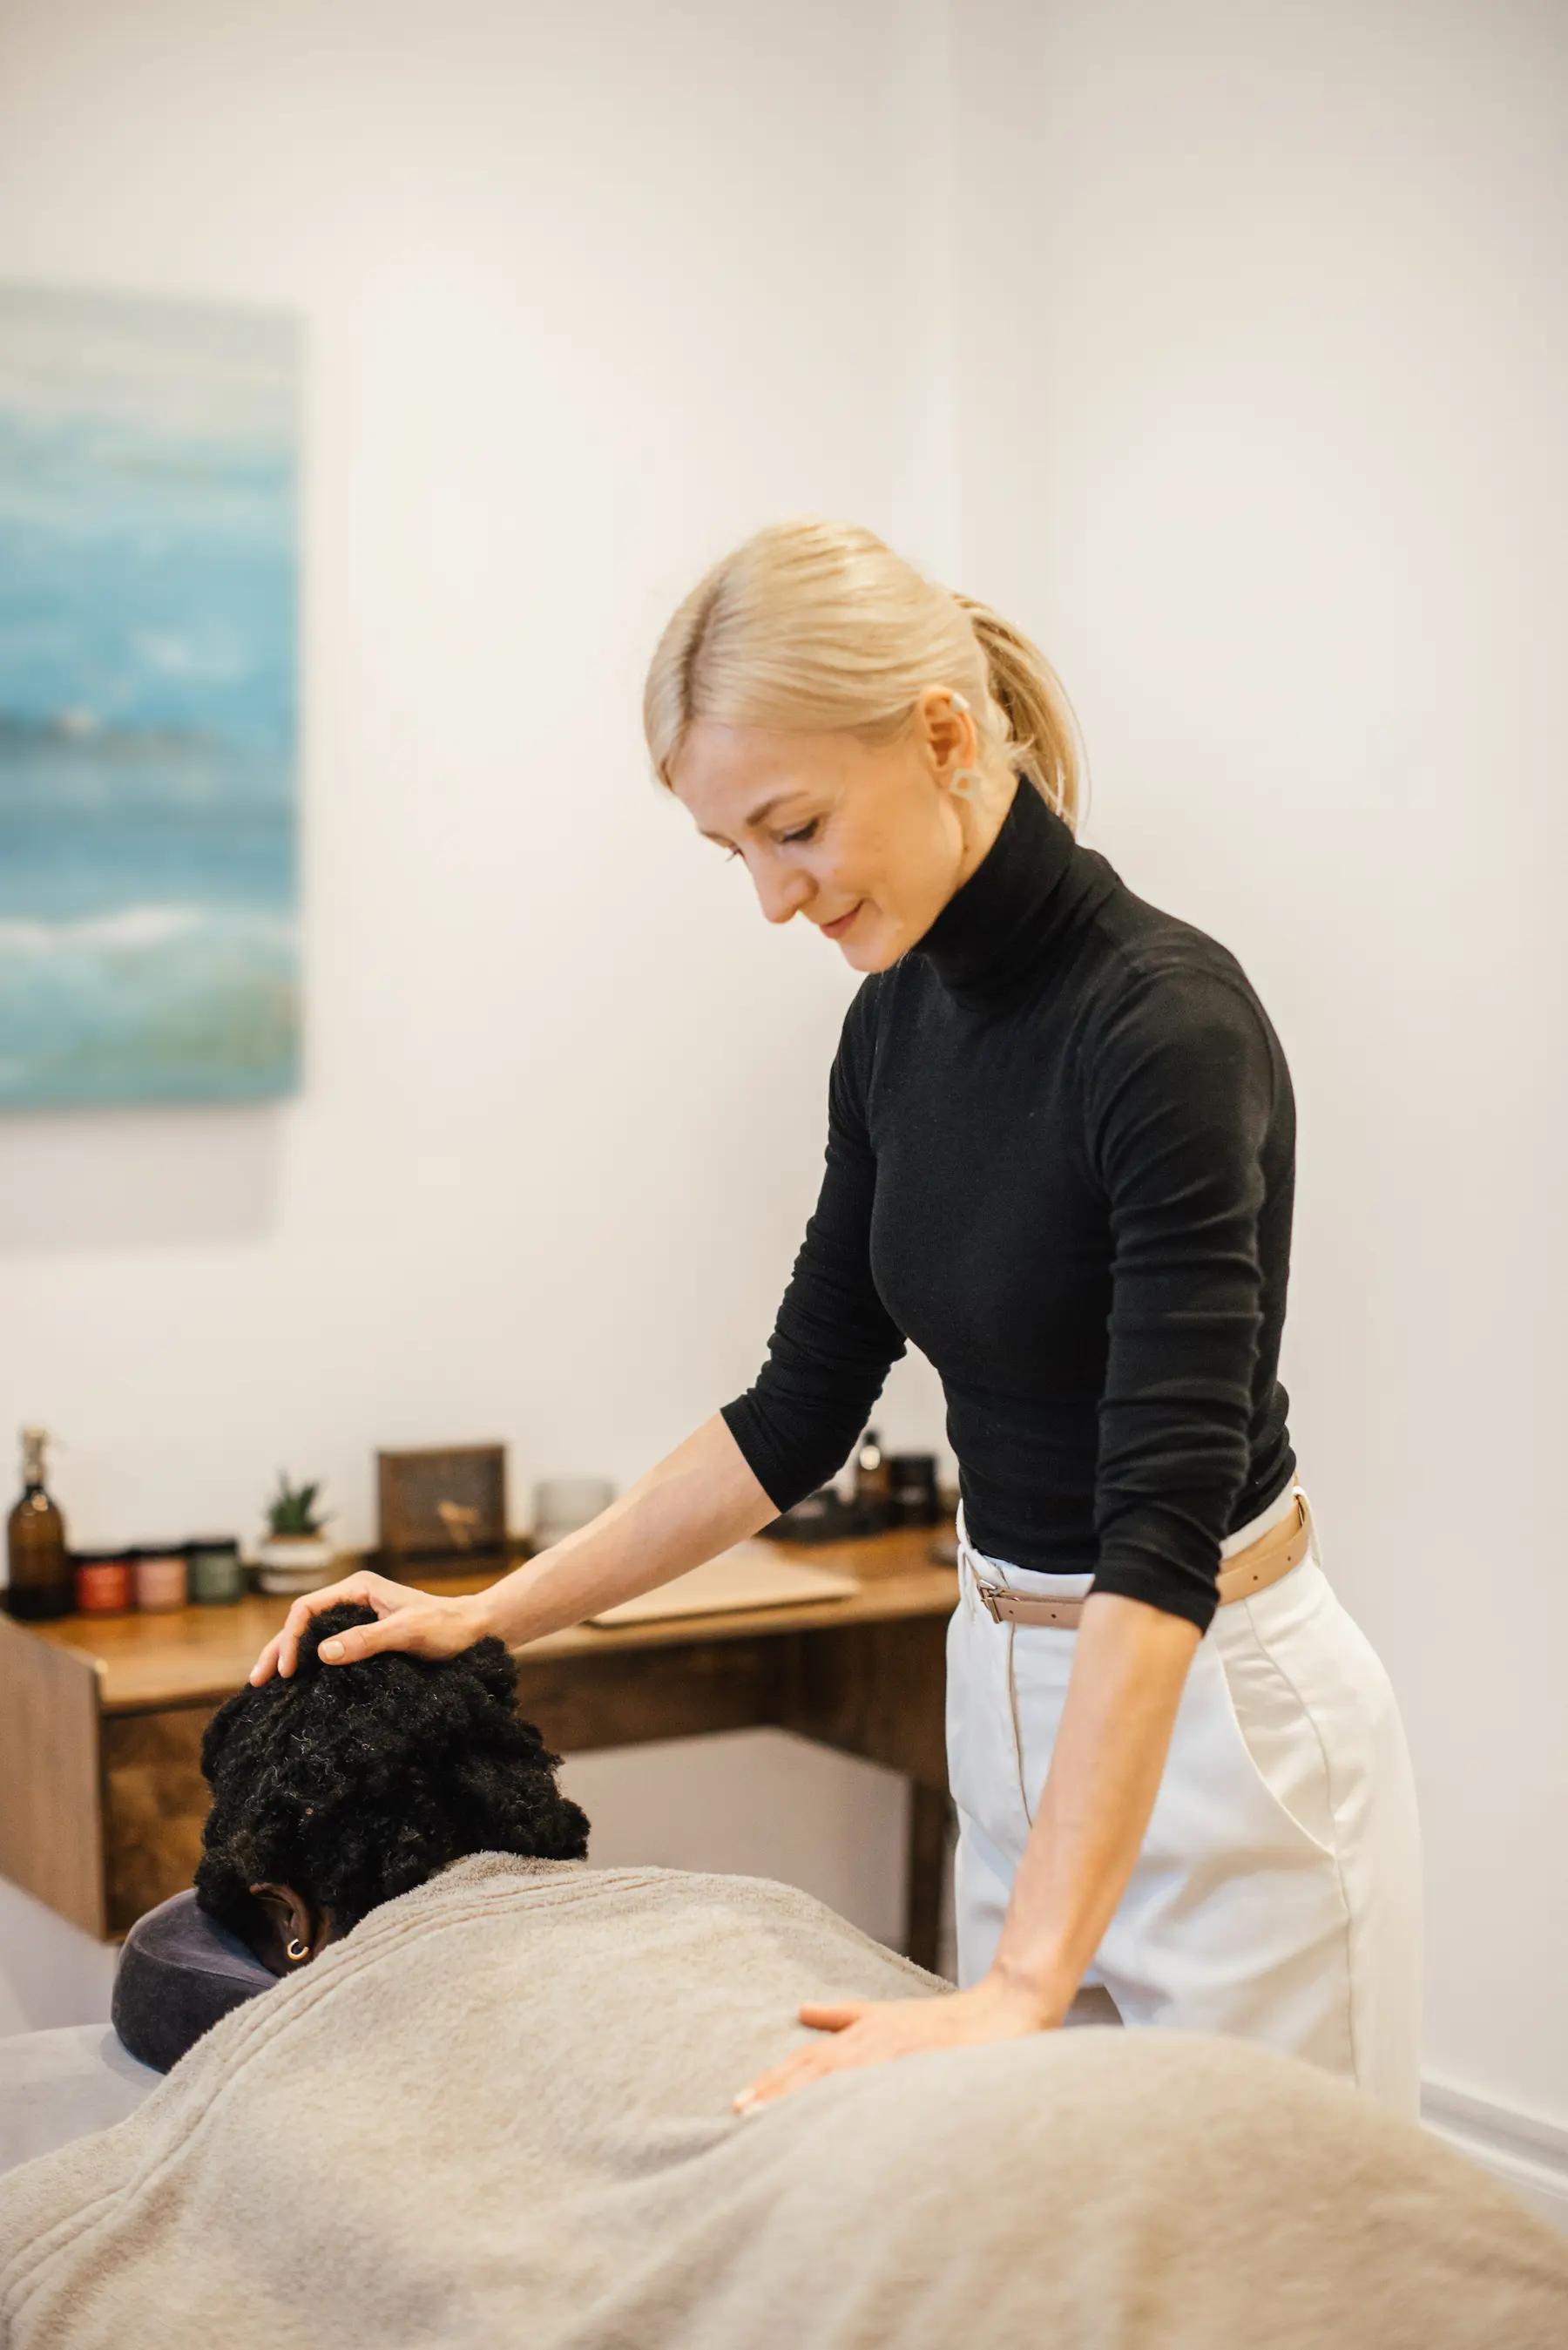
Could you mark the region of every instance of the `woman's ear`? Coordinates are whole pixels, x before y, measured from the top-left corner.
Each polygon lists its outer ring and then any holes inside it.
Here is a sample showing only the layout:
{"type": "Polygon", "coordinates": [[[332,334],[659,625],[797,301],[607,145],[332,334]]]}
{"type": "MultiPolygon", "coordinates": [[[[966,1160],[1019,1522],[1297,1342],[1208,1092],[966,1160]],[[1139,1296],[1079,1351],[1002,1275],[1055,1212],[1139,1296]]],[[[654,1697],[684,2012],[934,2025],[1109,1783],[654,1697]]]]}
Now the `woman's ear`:
{"type": "Polygon", "coordinates": [[[254,1953],[275,1975],[293,1972],[314,1957],[333,1937],[328,1915],[289,1886],[263,1880],[248,1887],[262,1923],[257,1939],[247,1938],[254,1953]]]}

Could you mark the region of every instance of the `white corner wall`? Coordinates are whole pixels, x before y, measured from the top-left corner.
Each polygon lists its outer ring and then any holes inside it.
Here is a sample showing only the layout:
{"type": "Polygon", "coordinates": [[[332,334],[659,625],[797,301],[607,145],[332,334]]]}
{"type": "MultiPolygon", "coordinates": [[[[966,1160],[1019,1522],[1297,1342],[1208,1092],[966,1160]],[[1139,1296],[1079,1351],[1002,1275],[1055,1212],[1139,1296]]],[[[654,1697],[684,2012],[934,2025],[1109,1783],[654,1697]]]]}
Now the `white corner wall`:
{"type": "Polygon", "coordinates": [[[1037,633],[1066,681],[1088,741],[1096,797],[1086,834],[1140,894],[1207,927],[1239,953],[1280,1028],[1299,1097],[1298,1216],[1283,1366],[1298,1451],[1334,1584],[1388,1664],[1408,1723],[1423,1804],[1428,1895],[1428,2045],[1435,2091],[1556,2127],[1559,2164],[1568,2149],[1568,1582],[1557,1481],[1564,1412],[1561,1173],[1564,1152],[1562,648],[1568,632],[1563,199],[1568,27],[1560,9],[1330,0],[1313,9],[979,0],[961,10],[960,417],[966,585],[1037,633]]]}
{"type": "Polygon", "coordinates": [[[927,328],[911,312],[910,206],[922,202],[904,119],[919,58],[898,70],[894,7],[535,11],[487,0],[315,8],[304,0],[59,11],[26,0],[0,23],[0,79],[14,95],[0,178],[0,276],[294,306],[308,321],[301,761],[307,1010],[306,1090],[275,1108],[12,1117],[0,1157],[0,1239],[14,1345],[0,1373],[0,1438],[25,1415],[60,1431],[60,1488],[82,1543],[256,1523],[277,1462],[325,1478],[346,1544],[371,1536],[374,1446],[506,1438],[522,1508],[538,1474],[588,1469],[628,1482],[753,1376],[822,1168],[827,1059],[855,975],[803,927],[770,929],[748,888],[647,776],[639,704],[645,660],[673,602],[735,537],[783,511],[857,512],[908,544],[927,535],[931,428],[905,394],[927,328]]]}

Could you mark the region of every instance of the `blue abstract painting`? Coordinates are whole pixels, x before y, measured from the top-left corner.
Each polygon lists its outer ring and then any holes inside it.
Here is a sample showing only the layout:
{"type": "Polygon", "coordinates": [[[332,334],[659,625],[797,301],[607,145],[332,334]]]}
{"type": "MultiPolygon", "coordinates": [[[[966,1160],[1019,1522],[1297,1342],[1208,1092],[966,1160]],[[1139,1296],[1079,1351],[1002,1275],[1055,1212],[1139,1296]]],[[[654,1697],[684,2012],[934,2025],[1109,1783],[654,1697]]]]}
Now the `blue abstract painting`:
{"type": "Polygon", "coordinates": [[[0,286],[0,1108],[143,1102],[238,1102],[296,1089],[300,1056],[296,769],[299,323],[287,314],[47,288],[0,286]]]}

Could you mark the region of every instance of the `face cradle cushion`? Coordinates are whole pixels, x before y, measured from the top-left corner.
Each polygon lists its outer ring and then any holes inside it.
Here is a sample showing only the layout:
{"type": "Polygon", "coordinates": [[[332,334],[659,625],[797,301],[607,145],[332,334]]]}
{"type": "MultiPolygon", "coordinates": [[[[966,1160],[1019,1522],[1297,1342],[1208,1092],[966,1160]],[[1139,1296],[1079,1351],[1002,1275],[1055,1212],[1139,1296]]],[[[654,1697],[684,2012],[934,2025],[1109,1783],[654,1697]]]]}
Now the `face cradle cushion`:
{"type": "Polygon", "coordinates": [[[200,1908],[193,1889],[171,1897],[141,1917],[126,1935],[112,1989],[111,2023],[129,2054],[159,2071],[167,2073],[198,2039],[232,2009],[274,1987],[277,1980],[239,1939],[200,1908]]]}

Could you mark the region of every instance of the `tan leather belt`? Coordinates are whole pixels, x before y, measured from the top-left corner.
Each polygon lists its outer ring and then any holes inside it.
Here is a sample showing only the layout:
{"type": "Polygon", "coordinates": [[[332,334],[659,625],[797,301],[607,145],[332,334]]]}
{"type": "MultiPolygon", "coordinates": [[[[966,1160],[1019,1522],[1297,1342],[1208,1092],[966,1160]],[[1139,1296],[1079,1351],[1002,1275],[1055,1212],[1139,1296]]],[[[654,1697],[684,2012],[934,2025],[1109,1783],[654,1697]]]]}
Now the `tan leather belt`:
{"type": "MultiPolygon", "coordinates": [[[[1313,1544],[1314,1524],[1307,1497],[1298,1486],[1294,1495],[1298,1508],[1224,1564],[1217,1577],[1220,1605],[1241,1600],[1280,1580],[1306,1556],[1313,1544]]],[[[1086,1598],[1025,1594],[981,1580],[971,1569],[971,1580],[978,1597],[995,1620],[1071,1628],[1078,1625],[1086,1598]]]]}

